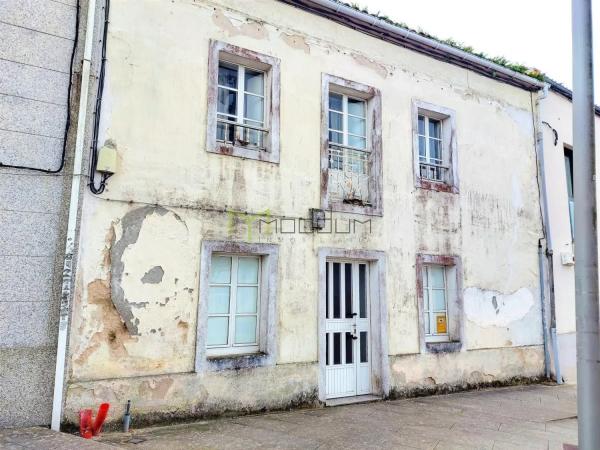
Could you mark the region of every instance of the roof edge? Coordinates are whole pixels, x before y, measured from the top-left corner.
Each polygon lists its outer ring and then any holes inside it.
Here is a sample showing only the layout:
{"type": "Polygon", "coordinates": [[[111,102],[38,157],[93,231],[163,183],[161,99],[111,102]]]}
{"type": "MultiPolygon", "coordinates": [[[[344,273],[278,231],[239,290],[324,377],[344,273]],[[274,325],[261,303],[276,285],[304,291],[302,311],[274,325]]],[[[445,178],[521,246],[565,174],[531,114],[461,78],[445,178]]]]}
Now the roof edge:
{"type": "MultiPolygon", "coordinates": [[[[571,101],[573,97],[573,93],[572,91],[556,81],[546,77],[546,81],[549,85],[549,89],[554,92],[562,96],[571,101]]],[[[600,116],[600,106],[594,105],[595,114],[600,116]]]]}
{"type": "Polygon", "coordinates": [[[279,0],[279,1],[329,19],[374,37],[412,50],[451,64],[471,70],[492,79],[502,82],[530,91],[536,91],[544,88],[544,82],[507,68],[488,60],[424,36],[402,27],[391,24],[372,15],[354,9],[349,6],[330,0],[279,0]]]}

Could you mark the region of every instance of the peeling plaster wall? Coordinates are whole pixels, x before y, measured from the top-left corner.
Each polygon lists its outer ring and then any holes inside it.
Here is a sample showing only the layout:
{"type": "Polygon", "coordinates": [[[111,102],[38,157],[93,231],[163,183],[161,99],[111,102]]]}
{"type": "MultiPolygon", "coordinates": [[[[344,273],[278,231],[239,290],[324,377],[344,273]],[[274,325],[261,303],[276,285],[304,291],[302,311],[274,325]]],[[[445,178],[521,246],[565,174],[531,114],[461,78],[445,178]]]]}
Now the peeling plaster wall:
{"type": "MultiPolygon", "coordinates": [[[[366,36],[278,2],[220,0],[163,2],[112,0],[107,72],[100,142],[111,139],[117,148],[120,166],[102,196],[85,195],[82,217],[81,248],[71,335],[67,419],[72,421],[79,408],[112,399],[117,413],[130,397],[141,414],[176,417],[234,410],[249,411],[315,402],[318,379],[317,347],[318,251],[321,247],[385,251],[389,349],[393,390],[401,390],[407,383],[426,384],[434,372],[442,383],[460,383],[474,372],[485,374],[481,382],[539,375],[542,370],[537,261],[537,240],[541,234],[531,109],[531,94],[366,36]],[[248,224],[262,214],[278,217],[305,218],[320,203],[320,89],[322,72],[380,88],[382,95],[383,185],[383,217],[371,217],[371,225],[349,234],[263,233],[248,224]],[[279,282],[276,366],[193,374],[196,329],[201,241],[207,239],[279,244],[279,282]],[[208,39],[217,39],[281,59],[281,154],[280,165],[205,152],[208,39]],[[461,256],[464,272],[465,328],[463,352],[435,356],[419,354],[415,264],[417,253],[461,256]],[[410,103],[415,98],[456,110],[460,194],[414,189],[410,103]]],[[[366,220],[365,216],[339,213],[336,218],[366,220]]]]}

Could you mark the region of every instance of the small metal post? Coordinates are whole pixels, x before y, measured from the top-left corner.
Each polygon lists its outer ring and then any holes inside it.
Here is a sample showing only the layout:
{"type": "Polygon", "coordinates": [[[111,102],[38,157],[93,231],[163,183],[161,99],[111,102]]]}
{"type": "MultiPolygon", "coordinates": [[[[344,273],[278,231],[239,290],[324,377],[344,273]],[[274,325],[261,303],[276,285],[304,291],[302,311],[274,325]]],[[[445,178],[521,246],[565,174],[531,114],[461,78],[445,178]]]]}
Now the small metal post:
{"type": "Polygon", "coordinates": [[[573,130],[575,221],[575,240],[576,261],[575,268],[576,292],[577,376],[577,384],[579,448],[585,450],[600,450],[600,351],[599,326],[597,232],[594,125],[593,71],[591,0],[572,0],[573,72],[573,130]]]}

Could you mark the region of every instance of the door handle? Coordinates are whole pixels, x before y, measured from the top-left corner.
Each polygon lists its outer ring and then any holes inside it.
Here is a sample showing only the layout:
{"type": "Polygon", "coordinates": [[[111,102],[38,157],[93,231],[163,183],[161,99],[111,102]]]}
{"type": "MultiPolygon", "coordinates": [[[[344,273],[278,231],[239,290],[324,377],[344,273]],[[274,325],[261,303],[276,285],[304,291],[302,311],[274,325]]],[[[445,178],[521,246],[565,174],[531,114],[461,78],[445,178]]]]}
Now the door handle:
{"type": "Polygon", "coordinates": [[[353,318],[357,316],[358,314],[356,312],[352,312],[354,313],[351,313],[351,315],[353,318]]]}
{"type": "Polygon", "coordinates": [[[357,340],[358,338],[359,337],[355,334],[352,334],[351,336],[353,340],[357,340]]]}

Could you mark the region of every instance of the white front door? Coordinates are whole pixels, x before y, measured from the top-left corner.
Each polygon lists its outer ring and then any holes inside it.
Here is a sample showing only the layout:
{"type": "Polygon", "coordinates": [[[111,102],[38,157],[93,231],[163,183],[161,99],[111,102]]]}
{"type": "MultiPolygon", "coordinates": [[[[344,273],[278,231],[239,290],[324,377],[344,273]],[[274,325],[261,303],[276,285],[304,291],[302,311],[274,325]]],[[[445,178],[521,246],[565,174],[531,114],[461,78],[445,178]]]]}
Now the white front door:
{"type": "Polygon", "coordinates": [[[325,332],[326,354],[326,398],[332,398],[367,394],[371,393],[370,303],[368,281],[368,263],[364,262],[337,260],[326,261],[326,303],[325,332]]]}

